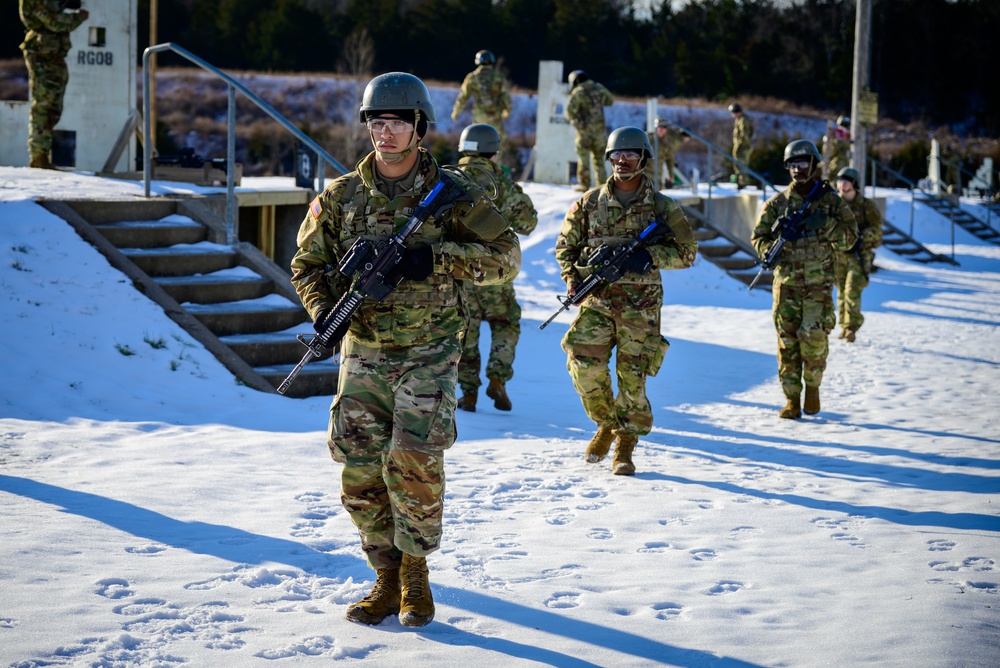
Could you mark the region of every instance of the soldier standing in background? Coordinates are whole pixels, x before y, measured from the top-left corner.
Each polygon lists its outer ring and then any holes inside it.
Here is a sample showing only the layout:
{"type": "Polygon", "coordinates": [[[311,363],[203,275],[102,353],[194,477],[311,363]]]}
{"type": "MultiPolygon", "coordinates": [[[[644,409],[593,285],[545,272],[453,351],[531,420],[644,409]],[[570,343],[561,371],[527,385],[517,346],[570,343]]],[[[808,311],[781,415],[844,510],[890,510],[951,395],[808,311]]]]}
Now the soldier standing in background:
{"type": "Polygon", "coordinates": [[[500,135],[501,145],[505,137],[503,122],[508,116],[511,110],[510,85],[503,73],[494,68],[496,61],[493,52],[486,50],[480,50],[475,57],[476,68],[464,78],[451,114],[452,121],[456,120],[465,107],[470,97],[472,98],[472,118],[474,123],[485,123],[495,128],[500,135]]]}
{"type": "Polygon", "coordinates": [[[599,426],[585,452],[587,462],[596,463],[605,457],[613,440],[617,439],[613,460],[614,475],[633,475],[636,470],[631,456],[640,436],[650,433],[654,417],[646,394],[646,376],[656,376],[669,343],[660,334],[660,314],[664,299],[660,269],[682,269],[692,266],[698,249],[690,225],[678,204],[655,189],[653,183],[641,171],[653,153],[645,132],[635,126],[616,129],[608,138],[604,159],[610,159],[614,175],[600,187],[590,190],[573,204],[566,216],[556,243],[556,259],[571,296],[590,273],[589,258],[603,244],[613,247],[631,242],[655,219],[669,227],[669,231],[628,257],[625,275],[617,282],[600,286],[583,301],[576,316],[561,344],[568,357],[567,368],[588,416],[599,426]],[[618,395],[614,395],[609,366],[614,348],[618,395]]]}
{"type": "Polygon", "coordinates": [[[882,244],[883,227],[881,214],[875,202],[865,197],[856,189],[861,176],[855,168],[845,167],[837,173],[837,187],[841,196],[847,203],[855,217],[859,233],[859,239],[851,250],[845,253],[838,252],[836,256],[837,310],[841,331],[839,337],[849,342],[855,341],[857,331],[865,321],[860,307],[862,291],[869,283],[869,278],[874,262],[875,249],[882,244]]]}
{"type": "MultiPolygon", "coordinates": [[[[463,394],[457,406],[464,411],[475,412],[480,378],[481,357],[479,349],[480,324],[485,320],[489,324],[491,333],[491,345],[486,368],[486,375],[489,381],[486,393],[498,410],[509,411],[513,406],[504,388],[513,376],[513,364],[520,331],[521,308],[517,302],[513,284],[487,285],[473,285],[463,282],[463,294],[470,316],[469,324],[458,369],[458,381],[463,394]]],[[[537,226],[537,213],[530,199],[493,159],[500,147],[500,136],[495,128],[487,124],[474,124],[465,128],[461,135],[458,148],[461,155],[458,165],[489,194],[495,192],[494,204],[518,234],[528,236],[537,226]]]]}
{"type": "Polygon", "coordinates": [[[849,167],[850,159],[851,144],[850,125],[850,118],[842,115],[837,118],[836,123],[823,138],[824,172],[827,179],[835,179],[843,168],[849,167]]]}
{"type": "Polygon", "coordinates": [[[660,166],[664,169],[658,174],[666,190],[672,188],[674,183],[675,152],[678,146],[689,139],[687,132],[671,125],[667,120],[657,118],[655,122],[655,130],[646,133],[654,149],[654,160],[650,160],[646,165],[644,173],[647,177],[654,181],[655,187],[659,188],[660,184],[655,182],[655,167],[660,166]]]}
{"type": "MultiPolygon", "coordinates": [[[[481,188],[455,173],[467,196],[448,209],[434,213],[406,240],[406,251],[388,284],[400,277],[399,285],[381,301],[365,299],[342,341],[337,392],[330,410],[328,444],[333,460],[342,463],[341,500],[359,531],[362,549],[378,576],[370,594],[347,609],[348,620],[374,625],[394,613],[405,627],[425,626],[435,615],[425,556],[441,547],[444,492],[444,453],[456,440],[455,412],[457,367],[466,320],[460,299],[460,281],[485,284],[510,282],[521,267],[518,238],[481,188]]],[[[336,179],[313,201],[297,236],[298,249],[291,263],[293,285],[319,331],[325,331],[330,313],[350,285],[336,268],[357,239],[362,238],[376,244],[401,230],[418,204],[440,180],[441,168],[420,143],[435,115],[425,84],[411,74],[396,72],[376,76],[364,90],[359,120],[367,126],[374,149],[348,174],[336,179]]]]}
{"type": "Polygon", "coordinates": [[[89,13],[82,8],[79,0],[20,0],[19,9],[22,22],[28,31],[21,46],[29,76],[30,109],[28,142],[29,166],[35,168],[54,169],[51,157],[53,132],[61,117],[65,91],[69,76],[65,59],[71,47],[70,33],[88,19],[89,13]]]}
{"type": "Polygon", "coordinates": [[[786,242],[775,266],[772,288],[774,321],[778,336],[777,354],[779,378],[787,403],[779,412],[780,418],[799,419],[803,413],[814,414],[820,411],[820,387],[829,349],[828,337],[835,324],[835,313],[832,296],[835,279],[834,252],[847,252],[857,240],[858,234],[853,214],[848,206],[821,176],[821,156],[815,145],[807,140],[796,140],[787,145],[784,152],[784,166],[789,170],[792,180],[787,189],[773,196],[764,203],[752,236],[752,244],[762,258],[780,237],[786,242]],[[805,385],[805,404],[800,404],[803,381],[805,385]]]}
{"type": "Polygon", "coordinates": [[[567,77],[571,90],[566,109],[566,115],[576,131],[575,148],[578,158],[577,170],[578,190],[585,191],[606,181],[605,160],[603,156],[607,138],[604,111],[604,107],[612,105],[614,101],[612,94],[601,84],[592,80],[583,70],[575,70],[567,77]],[[597,177],[596,184],[591,181],[591,158],[593,158],[597,177]]]}
{"type": "MultiPolygon", "coordinates": [[[[728,109],[734,121],[732,155],[735,159],[744,165],[749,166],[750,157],[752,153],[754,140],[754,129],[751,121],[739,103],[731,103],[728,109]]],[[[748,185],[748,176],[742,166],[734,165],[734,170],[738,191],[748,185]]]]}

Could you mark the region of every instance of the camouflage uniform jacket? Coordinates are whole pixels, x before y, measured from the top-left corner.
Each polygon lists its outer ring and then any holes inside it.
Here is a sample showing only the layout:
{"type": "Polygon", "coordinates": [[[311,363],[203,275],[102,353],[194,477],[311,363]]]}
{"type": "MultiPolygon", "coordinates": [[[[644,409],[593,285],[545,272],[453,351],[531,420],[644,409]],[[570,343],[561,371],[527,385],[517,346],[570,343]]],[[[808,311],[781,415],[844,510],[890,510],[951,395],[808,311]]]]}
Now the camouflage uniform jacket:
{"type": "MultiPolygon", "coordinates": [[[[834,280],[833,261],[835,251],[844,252],[850,249],[858,239],[858,231],[854,216],[846,202],[825,182],[821,182],[826,191],[813,202],[800,226],[805,232],[804,236],[794,241],[786,243],[779,257],[774,276],[776,282],[795,281],[804,284],[832,284],[834,280]]],[[[764,203],[751,239],[753,245],[759,256],[763,257],[780,235],[779,231],[772,232],[776,219],[800,209],[805,200],[790,184],[786,190],[773,196],[764,203]]]]}
{"type": "Polygon", "coordinates": [[[882,245],[883,231],[882,215],[877,205],[873,200],[864,197],[859,193],[852,202],[848,204],[855,217],[860,237],[862,252],[872,251],[882,245]]]}
{"type": "MultiPolygon", "coordinates": [[[[485,285],[511,282],[520,269],[521,255],[517,236],[490,202],[484,190],[463,178],[457,177],[474,202],[461,202],[438,218],[431,215],[407,241],[408,249],[430,244],[433,250],[433,274],[423,281],[404,280],[380,303],[367,298],[351,321],[348,334],[368,346],[407,346],[418,345],[460,332],[466,325],[466,314],[460,301],[457,279],[485,285]]],[[[291,263],[292,282],[307,312],[315,320],[320,312],[331,309],[350,285],[337,269],[344,254],[359,236],[375,241],[398,233],[419,202],[438,181],[439,166],[425,149],[420,149],[414,188],[390,201],[374,184],[374,152],[359,162],[356,171],[334,180],[313,202],[297,236],[298,250],[291,263]]]]}
{"type": "MultiPolygon", "coordinates": [[[[692,266],[697,253],[697,245],[690,226],[681,208],[671,199],[655,190],[650,179],[640,175],[641,181],[636,197],[626,209],[613,195],[614,178],[610,177],[601,187],[590,190],[572,205],[565,218],[556,243],[555,257],[560,266],[561,276],[569,287],[579,283],[591,273],[586,261],[605,242],[611,247],[628,243],[647,227],[654,217],[666,221],[671,231],[647,247],[655,269],[682,269],[692,266]]],[[[660,272],[655,270],[643,275],[627,272],[617,283],[600,286],[581,305],[608,313],[619,311],[623,306],[640,309],[659,308],[662,304],[662,282],[660,272]]]]}
{"type": "Polygon", "coordinates": [[[754,130],[753,125],[746,113],[743,113],[734,119],[733,136],[733,150],[752,147],[754,136],[754,130]]]}
{"type": "Polygon", "coordinates": [[[510,88],[506,78],[502,73],[491,66],[480,65],[466,76],[461,86],[451,116],[456,117],[464,108],[469,98],[474,98],[472,111],[475,122],[490,122],[484,119],[501,120],[507,117],[511,108],[510,88]]]}
{"type": "Polygon", "coordinates": [[[595,132],[605,133],[605,119],[603,107],[613,105],[614,99],[609,90],[600,83],[590,80],[577,85],[570,93],[566,109],[566,115],[578,133],[595,132]]]}
{"type": "Polygon", "coordinates": [[[65,58],[71,48],[70,33],[85,21],[80,12],[64,12],[58,0],[20,0],[20,17],[27,31],[24,41],[19,47],[26,53],[53,55],[65,58]]]}
{"type": "Polygon", "coordinates": [[[490,195],[496,190],[494,202],[502,215],[506,218],[515,232],[526,236],[534,230],[538,220],[536,211],[531,200],[516,182],[512,179],[492,160],[478,156],[463,156],[459,161],[458,166],[464,169],[468,176],[472,179],[490,195]]]}

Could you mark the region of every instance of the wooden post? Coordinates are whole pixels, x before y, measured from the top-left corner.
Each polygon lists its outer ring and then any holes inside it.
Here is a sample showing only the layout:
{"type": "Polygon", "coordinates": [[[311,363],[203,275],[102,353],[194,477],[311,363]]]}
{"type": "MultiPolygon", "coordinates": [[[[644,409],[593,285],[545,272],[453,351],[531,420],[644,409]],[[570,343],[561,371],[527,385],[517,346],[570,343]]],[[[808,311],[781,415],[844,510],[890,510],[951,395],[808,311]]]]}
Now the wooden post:
{"type": "Polygon", "coordinates": [[[853,70],[853,87],[851,117],[851,131],[852,145],[851,166],[858,170],[860,177],[857,190],[863,194],[866,181],[867,149],[868,130],[866,124],[862,123],[862,114],[858,103],[863,91],[869,90],[870,84],[871,16],[872,0],[857,0],[856,9],[854,67],[853,70]]]}

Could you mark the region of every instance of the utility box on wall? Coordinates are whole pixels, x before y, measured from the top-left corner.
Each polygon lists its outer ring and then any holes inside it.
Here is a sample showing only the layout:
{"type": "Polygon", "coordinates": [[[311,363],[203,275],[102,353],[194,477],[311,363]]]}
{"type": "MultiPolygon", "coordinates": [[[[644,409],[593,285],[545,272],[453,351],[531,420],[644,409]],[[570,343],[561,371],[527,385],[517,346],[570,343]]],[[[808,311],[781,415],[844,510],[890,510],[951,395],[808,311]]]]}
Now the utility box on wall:
{"type": "MultiPolygon", "coordinates": [[[[71,48],[66,60],[69,73],[62,116],[56,127],[53,155],[54,164],[86,171],[102,171],[131,112],[136,107],[137,23],[137,0],[83,0],[82,7],[90,13],[88,19],[70,34],[71,48]]],[[[27,142],[29,102],[7,101],[0,104],[0,165],[23,166],[28,165],[27,142]]],[[[132,137],[112,171],[129,171],[135,168],[136,142],[132,137]]]]}

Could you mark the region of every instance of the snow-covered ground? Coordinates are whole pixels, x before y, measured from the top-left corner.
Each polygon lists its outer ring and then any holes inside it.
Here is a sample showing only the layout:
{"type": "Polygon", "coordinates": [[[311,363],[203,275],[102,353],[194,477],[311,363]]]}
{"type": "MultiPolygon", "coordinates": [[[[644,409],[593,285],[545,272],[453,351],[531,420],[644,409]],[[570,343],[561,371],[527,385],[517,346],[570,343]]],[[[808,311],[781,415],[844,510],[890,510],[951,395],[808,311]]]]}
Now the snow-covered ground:
{"type": "MultiPolygon", "coordinates": [[[[7,666],[554,666],[997,666],[1000,661],[1000,420],[1000,250],[958,230],[954,250],[961,267],[917,264],[880,249],[872,285],[863,295],[867,320],[854,345],[833,339],[819,416],[781,421],[769,293],[747,289],[701,258],[691,270],[664,273],[663,331],[672,344],[660,375],[648,382],[656,426],[637,448],[635,478],[612,476],[607,463],[587,465],[581,455],[593,431],[571,386],[559,344],[572,313],[539,331],[562,289],[553,257],[554,237],[575,193],[563,186],[526,184],[541,214],[537,231],[523,241],[524,264],[516,285],[525,313],[508,414],[482,399],[478,413],[458,413],[460,440],[449,452],[444,548],[429,558],[438,617],[425,629],[405,629],[394,616],[375,628],[346,622],[345,608],[369,589],[372,575],[360,554],[356,531],[339,503],[339,466],[330,461],[324,441],[329,398],[291,399],[248,390],[60,220],[33,202],[36,197],[139,197],[141,184],[39,170],[0,168],[0,360],[0,665],[7,666]]],[[[951,253],[951,230],[942,216],[918,207],[914,234],[938,252],[951,253]]],[[[880,189],[896,225],[909,228],[909,197],[880,189]]],[[[184,191],[185,186],[156,183],[156,194],[184,191]]]]}

